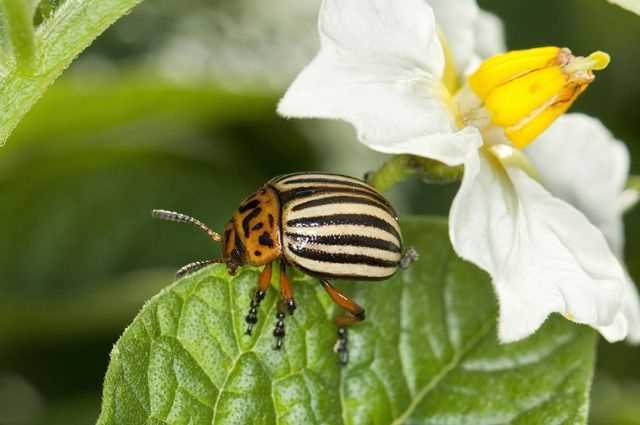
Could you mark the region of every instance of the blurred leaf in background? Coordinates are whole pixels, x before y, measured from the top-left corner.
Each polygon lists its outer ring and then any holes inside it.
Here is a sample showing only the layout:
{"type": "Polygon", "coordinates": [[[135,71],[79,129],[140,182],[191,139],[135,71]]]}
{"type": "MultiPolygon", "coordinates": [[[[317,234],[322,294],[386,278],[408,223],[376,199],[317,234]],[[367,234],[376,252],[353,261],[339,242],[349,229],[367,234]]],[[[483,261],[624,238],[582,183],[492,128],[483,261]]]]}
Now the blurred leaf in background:
{"type": "Polygon", "coordinates": [[[143,3],[135,10],[136,18],[116,27],[99,40],[92,54],[113,64],[133,64],[137,67],[146,67],[171,80],[189,83],[215,81],[217,85],[244,91],[249,87],[280,91],[289,83],[300,69],[316,52],[319,41],[315,29],[320,0],[279,0],[277,4],[258,0],[189,0],[187,8],[184,3],[167,0],[156,0],[147,4],[143,3]]]}
{"type": "Polygon", "coordinates": [[[92,41],[114,22],[142,0],[1,0],[0,5],[0,98],[4,104],[0,112],[0,147],[4,143],[19,122],[44,92],[80,52],[90,45],[92,41]]]}

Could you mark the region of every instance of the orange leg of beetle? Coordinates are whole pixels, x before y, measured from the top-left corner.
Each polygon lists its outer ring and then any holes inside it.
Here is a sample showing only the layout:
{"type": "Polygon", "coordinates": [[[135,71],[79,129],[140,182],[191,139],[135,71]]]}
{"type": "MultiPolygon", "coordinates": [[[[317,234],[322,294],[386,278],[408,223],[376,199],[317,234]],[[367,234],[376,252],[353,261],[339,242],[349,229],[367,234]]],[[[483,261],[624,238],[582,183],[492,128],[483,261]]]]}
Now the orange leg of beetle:
{"type": "Polygon", "coordinates": [[[322,286],[336,304],[351,314],[349,315],[339,315],[336,319],[338,338],[335,349],[338,354],[342,364],[348,363],[348,348],[347,327],[365,319],[365,310],[351,299],[339,291],[326,280],[321,280],[322,286]]]}
{"type": "Polygon", "coordinates": [[[272,271],[272,263],[267,264],[259,275],[258,284],[251,301],[249,312],[245,318],[247,325],[246,334],[251,335],[253,328],[257,322],[257,316],[259,305],[264,298],[271,281],[272,271]]]}
{"type": "Polygon", "coordinates": [[[281,301],[279,302],[276,317],[276,325],[273,334],[276,339],[275,349],[278,350],[282,347],[285,334],[285,327],[284,322],[286,309],[291,315],[295,311],[296,305],[293,296],[293,291],[290,279],[286,273],[286,263],[284,259],[281,259],[280,264],[280,279],[281,301]]]}

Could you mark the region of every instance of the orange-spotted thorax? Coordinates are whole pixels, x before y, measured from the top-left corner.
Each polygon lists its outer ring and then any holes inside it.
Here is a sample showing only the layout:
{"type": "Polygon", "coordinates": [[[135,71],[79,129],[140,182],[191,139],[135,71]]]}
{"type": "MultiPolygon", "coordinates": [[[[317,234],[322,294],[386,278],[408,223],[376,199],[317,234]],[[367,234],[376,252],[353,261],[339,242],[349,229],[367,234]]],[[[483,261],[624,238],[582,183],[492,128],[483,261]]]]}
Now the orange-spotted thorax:
{"type": "Polygon", "coordinates": [[[282,253],[280,231],[280,204],[278,196],[273,188],[266,186],[261,189],[241,202],[240,206],[225,227],[223,239],[223,255],[229,270],[232,275],[238,266],[246,264],[257,266],[269,263],[280,257],[282,253]]]}

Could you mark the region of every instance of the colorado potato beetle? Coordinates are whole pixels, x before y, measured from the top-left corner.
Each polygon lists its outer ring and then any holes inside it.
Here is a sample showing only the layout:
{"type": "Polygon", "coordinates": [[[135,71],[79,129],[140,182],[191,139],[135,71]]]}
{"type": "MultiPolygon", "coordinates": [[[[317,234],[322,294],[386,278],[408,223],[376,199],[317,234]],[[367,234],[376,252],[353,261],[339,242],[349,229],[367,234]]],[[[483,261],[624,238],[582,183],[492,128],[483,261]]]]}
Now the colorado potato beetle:
{"type": "Polygon", "coordinates": [[[319,173],[293,173],[273,178],[256,192],[242,201],[225,227],[222,237],[196,218],[176,212],[160,210],[151,212],[154,217],[175,222],[190,223],[204,231],[215,241],[222,242],[223,258],[192,262],[178,270],[177,276],[181,277],[210,264],[224,263],[232,276],[241,265],[264,266],[246,316],[247,329],[246,333],[250,335],[258,319],[258,309],[270,284],[273,263],[279,261],[281,299],[278,305],[275,328],[273,334],[276,340],[274,348],[281,349],[285,333],[285,313],[293,314],[296,308],[292,286],[287,274],[287,266],[293,266],[307,274],[317,278],[333,301],[350,314],[337,316],[338,338],[336,349],[343,364],[348,361],[347,340],[347,326],[365,319],[365,309],[332,286],[328,279],[373,280],[389,279],[400,267],[405,267],[418,257],[413,249],[404,251],[401,233],[397,215],[390,203],[374,188],[361,180],[337,174],[319,173]]]}

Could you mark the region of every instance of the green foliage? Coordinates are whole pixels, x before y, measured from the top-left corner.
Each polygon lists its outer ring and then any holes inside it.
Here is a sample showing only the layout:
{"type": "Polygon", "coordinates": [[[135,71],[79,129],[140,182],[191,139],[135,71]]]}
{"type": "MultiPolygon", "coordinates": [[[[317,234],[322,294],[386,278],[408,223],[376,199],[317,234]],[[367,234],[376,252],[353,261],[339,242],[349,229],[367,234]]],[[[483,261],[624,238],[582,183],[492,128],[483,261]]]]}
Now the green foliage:
{"type": "MultiPolygon", "coordinates": [[[[178,267],[194,259],[218,254],[220,248],[189,227],[152,220],[149,210],[160,207],[177,209],[196,215],[219,230],[240,200],[274,175],[290,171],[292,162],[302,169],[317,169],[317,161],[293,123],[275,118],[275,98],[248,93],[234,94],[209,85],[195,86],[175,85],[148,73],[143,78],[129,74],[118,78],[62,78],[39,101],[12,135],[12,142],[3,147],[0,165],[0,235],[0,347],[0,381],[3,371],[13,371],[26,379],[35,389],[43,404],[36,419],[24,425],[85,424],[94,422],[99,412],[99,394],[110,350],[119,335],[145,301],[169,282],[178,267]]],[[[0,412],[6,412],[7,403],[19,411],[33,409],[0,396],[0,412]]],[[[0,424],[14,425],[0,414],[0,424]]]]}
{"type": "Polygon", "coordinates": [[[0,145],[1,147],[23,117],[44,92],[69,65],[74,58],[90,45],[92,41],[114,22],[142,0],[66,0],[61,2],[46,0],[39,1],[29,0],[0,0],[0,98],[4,102],[0,114],[0,145]],[[41,7],[40,3],[48,3],[41,7]]]}
{"type": "Polygon", "coordinates": [[[368,320],[350,330],[350,364],[341,369],[332,350],[336,330],[331,318],[338,312],[315,279],[294,275],[298,311],[288,319],[285,351],[272,351],[272,331],[275,321],[276,291],[270,291],[262,304],[257,331],[252,337],[244,336],[244,316],[257,279],[257,270],[245,268],[231,279],[222,266],[212,267],[174,283],[148,302],[114,347],[104,386],[103,405],[98,424],[224,424],[228,423],[281,424],[321,423],[332,424],[447,423],[586,424],[589,388],[594,364],[595,332],[554,316],[529,340],[507,345],[498,345],[495,330],[496,301],[486,274],[456,257],[448,242],[446,221],[414,218],[402,223],[407,242],[421,252],[420,260],[385,283],[345,283],[340,285],[367,309],[368,320]]]}

